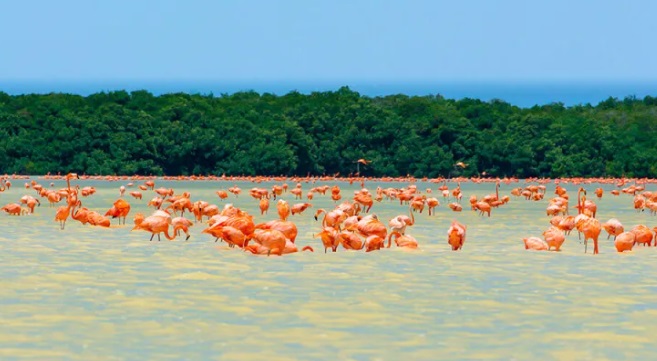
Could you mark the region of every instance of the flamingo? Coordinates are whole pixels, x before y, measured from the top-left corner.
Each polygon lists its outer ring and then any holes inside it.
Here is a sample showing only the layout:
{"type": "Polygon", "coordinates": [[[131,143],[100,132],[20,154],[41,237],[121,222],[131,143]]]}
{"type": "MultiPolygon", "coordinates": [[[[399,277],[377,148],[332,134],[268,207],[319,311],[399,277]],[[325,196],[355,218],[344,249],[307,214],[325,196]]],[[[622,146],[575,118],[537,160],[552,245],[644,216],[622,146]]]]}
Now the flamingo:
{"type": "Polygon", "coordinates": [[[20,204],[16,203],[11,203],[2,207],[1,210],[7,212],[7,214],[12,215],[23,215],[28,214],[29,210],[21,208],[20,204]]]}
{"type": "Polygon", "coordinates": [[[462,249],[466,236],[466,226],[455,220],[453,220],[450,227],[447,232],[448,238],[448,242],[451,246],[453,251],[456,251],[462,249]]]}
{"type": "Polygon", "coordinates": [[[168,240],[175,240],[175,234],[172,237],[169,233],[169,226],[172,222],[170,216],[167,212],[161,211],[157,211],[152,215],[144,218],[143,214],[139,213],[135,215],[134,220],[135,225],[132,231],[137,230],[143,230],[152,233],[149,241],[152,241],[154,237],[157,233],[158,239],[161,242],[160,235],[162,232],[168,240]]]}
{"type": "Polygon", "coordinates": [[[322,231],[315,235],[313,235],[313,239],[319,237],[323,244],[325,249],[325,253],[327,253],[327,248],[331,248],[333,252],[337,252],[337,248],[340,243],[338,239],[338,232],[335,228],[329,227],[323,227],[322,231]]]}
{"type": "Polygon", "coordinates": [[[215,237],[215,242],[220,239],[222,239],[228,243],[230,248],[237,246],[241,248],[244,247],[246,241],[246,237],[242,231],[234,227],[226,225],[221,227],[221,225],[217,227],[210,227],[202,231],[201,233],[206,233],[211,235],[215,237]]]}
{"type": "Polygon", "coordinates": [[[549,229],[543,232],[544,239],[548,246],[549,251],[552,247],[556,251],[560,251],[560,247],[561,247],[565,240],[565,235],[563,231],[557,227],[551,226],[549,229]]]}
{"type": "Polygon", "coordinates": [[[264,197],[260,199],[259,204],[259,208],[261,212],[261,216],[262,215],[266,214],[269,208],[270,202],[269,204],[269,199],[265,197],[264,197]]]}
{"type": "Polygon", "coordinates": [[[636,242],[636,237],[635,233],[631,232],[622,232],[615,237],[614,243],[616,248],[619,253],[627,251],[631,251],[633,247],[636,242]]]}
{"type": "Polygon", "coordinates": [[[455,212],[461,212],[462,210],[462,206],[460,204],[456,203],[451,203],[448,205],[450,209],[455,212]]]}
{"type": "Polygon", "coordinates": [[[367,238],[365,242],[366,252],[370,252],[372,251],[379,250],[382,248],[384,248],[385,244],[384,245],[385,240],[379,236],[377,235],[372,235],[368,237],[367,238]]]}
{"type": "Polygon", "coordinates": [[[440,205],[440,203],[438,199],[434,197],[430,197],[426,199],[426,203],[428,208],[428,212],[430,216],[431,215],[435,214],[435,210],[434,209],[440,205]]]}
{"type": "Polygon", "coordinates": [[[255,229],[264,229],[277,230],[283,233],[287,239],[293,243],[295,243],[296,238],[298,234],[298,230],[296,225],[292,221],[273,220],[268,222],[255,225],[255,229]]]}
{"type": "Polygon", "coordinates": [[[530,237],[526,238],[522,238],[525,245],[525,250],[545,251],[549,250],[549,246],[547,242],[537,237],[530,237]]]}
{"type": "Polygon", "coordinates": [[[396,231],[392,231],[388,236],[388,249],[390,246],[392,237],[395,237],[395,242],[398,247],[408,248],[412,249],[416,249],[418,247],[418,243],[416,239],[410,235],[403,235],[396,231]]]}
{"type": "MultiPolygon", "coordinates": [[[[181,216],[170,219],[174,230],[173,232],[176,236],[180,236],[180,231],[182,230],[186,235],[186,241],[190,238],[189,229],[194,223],[188,219],[185,218],[181,216]]],[[[124,225],[125,223],[125,218],[124,220],[124,225]]]]}
{"type": "Polygon", "coordinates": [[[389,222],[389,227],[391,227],[391,233],[396,231],[403,235],[404,235],[407,226],[413,226],[415,222],[414,213],[413,215],[412,206],[409,205],[409,213],[410,217],[405,215],[399,215],[392,218],[389,222]]]}
{"type": "Polygon", "coordinates": [[[68,217],[70,213],[72,208],[74,209],[79,203],[79,200],[76,204],[71,197],[69,197],[67,206],[60,207],[58,208],[54,219],[60,223],[60,228],[62,231],[65,227],[65,224],[68,217]]]}
{"type": "Polygon", "coordinates": [[[624,228],[623,226],[619,220],[614,218],[611,218],[606,222],[602,224],[602,226],[608,234],[607,240],[608,239],[613,235],[615,240],[617,236],[624,232],[624,228]]]}
{"type": "Polygon", "coordinates": [[[340,209],[336,209],[331,211],[327,213],[324,209],[318,209],[315,215],[314,214],[314,218],[317,222],[319,214],[325,213],[322,221],[322,227],[338,227],[348,216],[344,211],[340,209]]]}
{"type": "Polygon", "coordinates": [[[112,207],[105,213],[105,216],[110,216],[113,218],[118,218],[119,222],[119,226],[121,223],[121,218],[123,218],[123,223],[125,226],[126,218],[130,210],[130,204],[123,199],[119,199],[114,202],[112,207]]]}
{"type": "MultiPolygon", "coordinates": [[[[253,234],[252,240],[259,245],[254,247],[264,247],[267,251],[268,256],[272,254],[278,255],[282,255],[285,249],[287,239],[284,234],[280,231],[272,229],[262,230],[253,234]]],[[[248,250],[255,254],[258,254],[252,250],[257,249],[253,247],[249,248],[248,245],[250,239],[246,239],[244,245],[244,250],[247,251],[248,250]]]]}
{"type": "Polygon", "coordinates": [[[299,204],[294,204],[291,209],[291,214],[293,215],[300,214],[306,210],[308,208],[312,207],[312,204],[308,203],[297,203],[299,204]]]}
{"type": "MultiPolygon", "coordinates": [[[[387,227],[380,221],[376,215],[372,214],[364,217],[358,222],[357,227],[358,232],[365,237],[368,237],[372,235],[377,235],[382,238],[386,238],[387,232],[387,227]]],[[[388,248],[390,247],[390,243],[388,243],[388,248]]]]}
{"type": "Polygon", "coordinates": [[[636,225],[630,232],[635,235],[635,243],[638,244],[647,245],[650,247],[652,244],[653,235],[651,231],[647,226],[643,225],[636,225]]]}
{"type": "Polygon", "coordinates": [[[345,230],[338,233],[337,238],[338,242],[343,245],[344,248],[348,250],[362,250],[366,243],[355,233],[351,232],[345,230]]]}
{"type": "Polygon", "coordinates": [[[589,218],[585,220],[582,226],[582,233],[584,234],[585,254],[587,250],[587,240],[592,239],[594,243],[594,254],[598,254],[598,237],[601,231],[601,224],[597,219],[593,218],[589,218]]]}
{"type": "Polygon", "coordinates": [[[284,221],[289,217],[290,213],[290,208],[288,202],[284,200],[280,199],[279,199],[277,203],[277,209],[280,219],[284,221]]]}

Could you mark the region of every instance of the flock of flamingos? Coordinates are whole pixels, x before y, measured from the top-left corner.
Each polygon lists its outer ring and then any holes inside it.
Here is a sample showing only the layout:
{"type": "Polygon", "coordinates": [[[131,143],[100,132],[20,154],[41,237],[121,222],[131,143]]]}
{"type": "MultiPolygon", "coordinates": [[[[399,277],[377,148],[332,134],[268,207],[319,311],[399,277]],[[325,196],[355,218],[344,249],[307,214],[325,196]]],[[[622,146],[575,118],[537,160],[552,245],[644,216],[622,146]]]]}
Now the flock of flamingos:
{"type": "MultiPolygon", "coordinates": [[[[303,202],[302,182],[335,181],[334,177],[297,178],[251,177],[233,177],[229,180],[250,181],[257,184],[267,181],[280,183],[269,189],[253,187],[248,194],[257,201],[262,215],[269,210],[270,202],[274,202],[280,219],[256,224],[252,215],[228,203],[222,208],[203,200],[192,201],[190,192],[176,194],[172,188],[155,188],[154,177],[81,177],[74,173],[62,176],[45,175],[44,180],[66,180],[67,188],[54,189],[54,183],[45,186],[33,180],[24,184],[25,190],[35,194],[22,196],[17,203],[6,204],[1,209],[10,215],[19,216],[33,213],[45,198],[52,208],[63,201],[66,205],[57,207],[54,219],[63,231],[69,218],[90,226],[109,227],[112,219],[124,224],[131,208],[125,193],[140,201],[144,192],[153,191],[156,195],[147,204],[155,210],[148,216],[138,213],[133,216],[134,229],[151,233],[150,241],[156,236],[159,242],[162,233],[169,240],[184,236],[186,240],[190,238],[189,229],[195,222],[205,222],[207,226],[202,233],[225,242],[232,248],[237,247],[257,255],[281,255],[296,252],[297,225],[289,220],[290,215],[301,214],[312,206],[310,202],[315,197],[330,195],[336,206],[332,210],[318,209],[313,217],[321,225],[314,237],[320,239],[325,251],[337,249],[374,251],[395,246],[413,249],[418,247],[418,242],[408,231],[415,223],[415,215],[426,210],[430,217],[440,204],[430,188],[422,191],[412,184],[402,188],[377,188],[374,195],[364,187],[365,178],[344,178],[351,183],[360,182],[361,188],[345,201],[339,186],[316,186],[305,193],[308,202],[303,202]],[[71,181],[78,182],[83,179],[103,179],[113,181],[130,181],[124,186],[120,186],[118,198],[104,215],[83,206],[83,199],[95,195],[95,187],[71,186],[71,181]],[[408,213],[395,216],[386,224],[370,211],[374,204],[386,200],[408,205],[408,213]],[[280,197],[289,192],[299,203],[291,205],[280,197]],[[289,189],[286,180],[296,183],[295,187],[289,189]]],[[[552,182],[556,184],[555,196],[549,199],[546,212],[551,218],[549,227],[542,233],[543,237],[523,238],[525,249],[541,251],[559,251],[567,236],[574,228],[583,239],[586,253],[589,239],[593,241],[593,254],[599,253],[598,241],[602,228],[611,237],[618,252],[630,251],[636,244],[652,246],[653,237],[657,246],[657,227],[651,229],[644,225],[638,225],[626,232],[620,221],[613,218],[603,223],[596,218],[597,205],[587,197],[588,193],[583,186],[598,183],[613,183],[618,188],[609,192],[614,196],[625,194],[633,196],[634,208],[638,211],[648,210],[653,214],[657,212],[657,193],[646,191],[642,181],[623,179],[578,179],[553,180],[545,179],[527,179],[524,187],[513,188],[509,195],[529,201],[542,201],[546,194],[545,184],[552,182]],[[566,190],[560,186],[561,181],[579,186],[575,205],[566,190]],[[577,210],[570,215],[569,208],[577,210]]],[[[433,179],[429,181],[440,184],[438,191],[453,212],[462,212],[461,182],[490,182],[495,184],[495,192],[479,198],[475,195],[469,196],[469,208],[488,218],[494,208],[505,206],[512,198],[508,195],[499,196],[500,181],[506,184],[519,183],[517,179],[456,178],[449,181],[456,183],[456,187],[450,190],[445,179],[433,179]]],[[[466,238],[466,226],[454,219],[447,232],[447,242],[455,252],[463,248],[466,238]]],[[[0,181],[0,192],[10,191],[13,181],[30,178],[16,175],[3,177],[0,181]]],[[[236,198],[243,192],[236,185],[226,190],[215,191],[220,200],[225,200],[231,192],[236,198]]],[[[168,180],[225,180],[225,177],[164,177],[168,180]]],[[[408,178],[382,178],[377,181],[414,182],[408,178]]],[[[604,195],[603,188],[597,188],[592,192],[598,199],[604,195]]],[[[314,251],[312,247],[306,245],[301,251],[314,251]]]]}

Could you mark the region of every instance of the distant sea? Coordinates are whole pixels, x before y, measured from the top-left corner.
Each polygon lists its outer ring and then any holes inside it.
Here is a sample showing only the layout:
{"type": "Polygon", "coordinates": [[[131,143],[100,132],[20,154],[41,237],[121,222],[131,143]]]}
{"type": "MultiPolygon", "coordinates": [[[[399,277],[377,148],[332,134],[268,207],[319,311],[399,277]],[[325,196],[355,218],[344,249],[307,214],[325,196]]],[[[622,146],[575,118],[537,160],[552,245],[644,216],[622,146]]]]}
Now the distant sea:
{"type": "Polygon", "coordinates": [[[178,92],[219,95],[251,90],[261,93],[269,93],[281,95],[294,91],[306,94],[315,91],[334,91],[344,86],[369,97],[403,94],[411,96],[438,95],[451,99],[474,98],[486,101],[497,99],[522,107],[528,107],[553,103],[562,103],[567,106],[586,104],[595,105],[610,97],[621,99],[628,97],[642,98],[649,95],[657,98],[657,81],[633,82],[488,82],[431,81],[423,82],[327,81],[322,82],[262,81],[225,82],[219,81],[34,81],[0,80],[0,91],[13,95],[35,93],[44,94],[54,92],[78,94],[84,96],[103,91],[124,90],[128,91],[146,90],[156,95],[178,92]]]}

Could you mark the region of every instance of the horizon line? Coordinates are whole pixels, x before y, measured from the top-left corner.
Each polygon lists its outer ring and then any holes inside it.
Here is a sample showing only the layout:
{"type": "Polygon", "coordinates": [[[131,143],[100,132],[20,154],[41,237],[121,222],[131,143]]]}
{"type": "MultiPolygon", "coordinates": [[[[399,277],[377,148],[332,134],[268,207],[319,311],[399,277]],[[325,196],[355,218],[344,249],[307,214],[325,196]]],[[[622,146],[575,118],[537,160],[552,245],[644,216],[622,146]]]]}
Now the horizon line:
{"type": "Polygon", "coordinates": [[[657,79],[641,78],[567,78],[510,78],[506,79],[500,78],[483,78],[479,79],[465,78],[405,79],[366,78],[342,79],[302,79],[280,78],[249,79],[195,78],[140,78],[136,77],[116,78],[100,78],[0,78],[0,83],[18,83],[22,82],[37,83],[100,83],[145,82],[150,83],[154,82],[163,83],[223,83],[238,84],[248,83],[296,83],[307,84],[311,83],[326,84],[342,84],[347,87],[350,83],[356,83],[411,84],[457,83],[474,84],[547,84],[580,83],[584,84],[607,83],[654,83],[657,87],[657,79]]]}

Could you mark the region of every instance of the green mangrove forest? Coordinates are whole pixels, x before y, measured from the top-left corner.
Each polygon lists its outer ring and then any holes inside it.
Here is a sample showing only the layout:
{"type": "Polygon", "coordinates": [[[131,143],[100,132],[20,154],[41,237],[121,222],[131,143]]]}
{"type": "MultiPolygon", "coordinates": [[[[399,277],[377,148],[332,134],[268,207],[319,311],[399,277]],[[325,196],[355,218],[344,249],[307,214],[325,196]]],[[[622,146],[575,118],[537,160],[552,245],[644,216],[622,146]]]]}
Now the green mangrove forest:
{"type": "Polygon", "coordinates": [[[359,165],[362,176],[505,176],[530,177],[604,176],[657,177],[657,97],[610,99],[598,103],[567,107],[560,103],[522,108],[497,100],[487,102],[474,99],[451,100],[439,96],[404,96],[367,97],[344,87],[334,91],[303,94],[294,91],[282,96],[254,92],[214,95],[176,93],[156,96],[146,91],[112,91],[83,96],[62,93],[15,95],[0,92],[0,174],[40,174],[72,171],[85,174],[150,175],[348,175],[357,172],[357,159],[364,158],[372,162],[367,165],[359,165]],[[458,161],[467,164],[466,168],[454,167],[458,161]]]}

